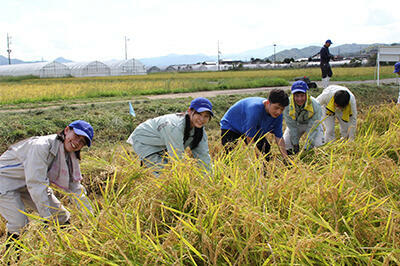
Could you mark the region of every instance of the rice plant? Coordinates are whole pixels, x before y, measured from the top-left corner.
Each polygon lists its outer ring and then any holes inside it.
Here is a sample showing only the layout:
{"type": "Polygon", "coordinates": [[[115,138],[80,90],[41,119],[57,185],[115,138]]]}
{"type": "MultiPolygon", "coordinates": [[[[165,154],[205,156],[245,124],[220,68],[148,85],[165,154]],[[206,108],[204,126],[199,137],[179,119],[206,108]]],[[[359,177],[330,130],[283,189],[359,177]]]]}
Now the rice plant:
{"type": "MultiPolygon", "coordinates": [[[[171,160],[159,177],[153,176],[150,170],[141,167],[137,157],[128,146],[120,145],[112,149],[87,155],[82,167],[95,211],[93,216],[68,204],[72,215],[72,224],[65,229],[56,224],[44,228],[40,221],[34,219],[21,238],[20,264],[25,265],[32,264],[53,265],[99,264],[104,265],[157,265],[267,265],[271,264],[372,265],[391,265],[400,263],[400,215],[398,190],[400,186],[399,156],[400,152],[400,107],[395,104],[385,104],[370,109],[359,120],[359,130],[355,141],[338,141],[293,157],[290,165],[283,163],[275,149],[273,159],[268,163],[259,158],[252,146],[238,145],[231,154],[225,155],[218,141],[211,141],[213,162],[212,173],[206,173],[198,167],[196,161],[188,157],[178,160],[171,160]]],[[[11,251],[3,256],[3,262],[14,261],[16,255],[11,251]]]]}

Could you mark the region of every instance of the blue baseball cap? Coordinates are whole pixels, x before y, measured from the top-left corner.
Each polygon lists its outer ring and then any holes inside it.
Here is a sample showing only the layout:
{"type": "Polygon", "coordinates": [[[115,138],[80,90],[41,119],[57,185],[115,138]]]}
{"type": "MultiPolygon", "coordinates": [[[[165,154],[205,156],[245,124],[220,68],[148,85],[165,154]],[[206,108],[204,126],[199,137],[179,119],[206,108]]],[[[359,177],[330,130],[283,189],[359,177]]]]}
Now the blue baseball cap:
{"type": "Polygon", "coordinates": [[[87,142],[87,146],[90,148],[94,133],[92,126],[87,122],[83,120],[76,120],[69,124],[69,128],[70,127],[74,130],[75,134],[86,137],[87,142]]]}
{"type": "Polygon", "coordinates": [[[198,97],[191,101],[190,108],[191,108],[197,111],[196,112],[200,113],[208,110],[213,117],[214,115],[212,111],[212,106],[211,102],[207,99],[202,97],[198,97]]]}
{"type": "Polygon", "coordinates": [[[398,73],[400,70],[400,62],[397,62],[394,66],[394,72],[392,73],[398,73]]]}
{"type": "Polygon", "coordinates": [[[291,93],[293,94],[298,92],[307,93],[307,91],[309,88],[306,82],[305,82],[301,80],[297,80],[299,81],[295,81],[292,85],[291,89],[291,93]]]}
{"type": "Polygon", "coordinates": [[[332,42],[330,39],[326,40],[325,44],[326,43],[332,44],[332,42]]]}

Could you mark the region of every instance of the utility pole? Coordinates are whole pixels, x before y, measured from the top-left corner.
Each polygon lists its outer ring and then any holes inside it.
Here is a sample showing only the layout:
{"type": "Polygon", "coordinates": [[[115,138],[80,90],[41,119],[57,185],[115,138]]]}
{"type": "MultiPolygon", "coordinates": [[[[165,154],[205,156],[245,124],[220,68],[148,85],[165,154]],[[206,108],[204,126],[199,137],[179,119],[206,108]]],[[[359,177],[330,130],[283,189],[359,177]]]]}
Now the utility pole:
{"type": "Polygon", "coordinates": [[[276,60],[276,49],[275,51],[276,47],[276,44],[273,44],[274,48],[274,66],[275,68],[276,60]]]}
{"type": "Polygon", "coordinates": [[[219,47],[219,41],[218,39],[217,46],[217,71],[220,71],[220,55],[221,53],[219,47]]]}
{"type": "Polygon", "coordinates": [[[125,35],[125,60],[127,60],[127,41],[129,41],[129,40],[125,35]]]}
{"type": "Polygon", "coordinates": [[[10,46],[11,42],[11,36],[9,36],[8,32],[7,35],[7,49],[8,57],[9,65],[11,65],[11,60],[10,56],[11,52],[10,46]]]}

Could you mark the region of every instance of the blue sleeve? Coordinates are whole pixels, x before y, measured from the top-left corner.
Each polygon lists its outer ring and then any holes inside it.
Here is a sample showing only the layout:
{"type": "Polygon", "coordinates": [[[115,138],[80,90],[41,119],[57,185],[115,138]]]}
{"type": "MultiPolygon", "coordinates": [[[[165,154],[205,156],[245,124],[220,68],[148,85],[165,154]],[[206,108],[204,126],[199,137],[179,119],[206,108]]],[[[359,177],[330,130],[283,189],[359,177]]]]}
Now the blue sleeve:
{"type": "Polygon", "coordinates": [[[281,114],[280,116],[275,119],[274,123],[274,127],[273,131],[274,135],[278,138],[282,138],[283,134],[282,129],[283,115],[281,114]]]}

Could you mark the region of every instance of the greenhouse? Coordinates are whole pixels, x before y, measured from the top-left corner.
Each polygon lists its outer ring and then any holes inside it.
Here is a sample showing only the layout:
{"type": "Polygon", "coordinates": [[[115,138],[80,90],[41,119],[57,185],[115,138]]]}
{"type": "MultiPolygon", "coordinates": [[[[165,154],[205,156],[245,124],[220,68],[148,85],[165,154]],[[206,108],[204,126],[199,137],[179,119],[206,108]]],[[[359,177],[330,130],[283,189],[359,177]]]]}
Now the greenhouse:
{"type": "Polygon", "coordinates": [[[141,62],[132,58],[133,59],[117,61],[116,60],[104,62],[110,67],[111,74],[112,76],[129,75],[143,75],[147,74],[145,67],[141,62]]]}
{"type": "Polygon", "coordinates": [[[110,74],[110,67],[103,63],[98,61],[92,61],[90,62],[75,62],[65,63],[66,66],[70,68],[70,72],[72,76],[77,77],[84,77],[105,76],[109,76],[110,74]]]}
{"type": "Polygon", "coordinates": [[[66,65],[53,61],[55,62],[44,62],[34,63],[22,64],[6,65],[0,66],[0,76],[21,76],[30,75],[37,76],[42,78],[51,77],[65,77],[70,75],[70,70],[66,65]]]}

